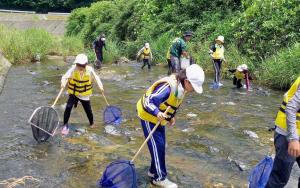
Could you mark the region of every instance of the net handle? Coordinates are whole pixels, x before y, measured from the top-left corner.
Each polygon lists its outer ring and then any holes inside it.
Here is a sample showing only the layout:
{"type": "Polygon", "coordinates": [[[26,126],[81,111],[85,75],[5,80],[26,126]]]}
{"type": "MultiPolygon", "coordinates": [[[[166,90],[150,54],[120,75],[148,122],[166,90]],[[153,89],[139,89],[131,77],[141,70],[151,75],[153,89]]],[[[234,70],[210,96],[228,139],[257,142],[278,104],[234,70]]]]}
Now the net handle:
{"type": "Polygon", "coordinates": [[[110,106],[105,96],[103,91],[101,89],[101,92],[104,98],[107,105],[108,106],[110,106]]]}
{"type": "Polygon", "coordinates": [[[57,102],[62,93],[64,89],[63,86],[60,90],[60,91],[54,102],[51,107],[53,108],[57,102]]]}
{"type": "MultiPolygon", "coordinates": [[[[152,130],[149,134],[145,141],[144,142],[136,153],[134,157],[132,158],[131,162],[133,162],[139,154],[145,145],[151,137],[160,124],[161,122],[162,121],[158,121],[154,128],[152,130]]],[[[169,106],[168,106],[164,113],[164,115],[167,115],[167,113],[171,107],[169,106]]]]}
{"type": "Polygon", "coordinates": [[[108,106],[110,106],[104,94],[104,92],[101,88],[99,84],[100,83],[97,83],[100,90],[102,94],[102,95],[104,98],[107,105],[108,106]]]}

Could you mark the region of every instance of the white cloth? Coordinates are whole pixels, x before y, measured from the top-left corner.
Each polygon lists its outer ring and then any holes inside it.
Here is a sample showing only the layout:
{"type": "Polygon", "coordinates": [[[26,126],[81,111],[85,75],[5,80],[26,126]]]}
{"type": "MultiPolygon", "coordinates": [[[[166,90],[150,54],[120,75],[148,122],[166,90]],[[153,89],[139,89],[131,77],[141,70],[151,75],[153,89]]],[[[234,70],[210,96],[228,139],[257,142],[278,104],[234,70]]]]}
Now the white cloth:
{"type": "MultiPolygon", "coordinates": [[[[71,79],[72,74],[76,68],[76,65],[72,65],[72,67],[63,75],[61,80],[61,84],[64,86],[68,83],[68,79],[71,79]]],[[[102,88],[103,88],[103,85],[99,77],[95,72],[93,68],[90,66],[86,66],[86,71],[90,74],[92,75],[92,79],[94,79],[99,87],[102,88]]],[[[90,96],[79,96],[81,95],[77,96],[79,99],[84,100],[89,100],[90,96]]]]}

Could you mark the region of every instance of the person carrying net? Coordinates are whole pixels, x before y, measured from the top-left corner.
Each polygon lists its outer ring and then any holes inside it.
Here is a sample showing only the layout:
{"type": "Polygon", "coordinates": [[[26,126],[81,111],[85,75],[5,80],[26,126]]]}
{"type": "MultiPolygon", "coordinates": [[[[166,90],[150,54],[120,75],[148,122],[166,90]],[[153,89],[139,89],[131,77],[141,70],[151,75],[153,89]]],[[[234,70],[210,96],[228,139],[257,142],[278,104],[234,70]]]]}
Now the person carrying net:
{"type": "Polygon", "coordinates": [[[168,188],[177,188],[176,184],[167,179],[167,171],[165,161],[165,146],[166,142],[165,133],[165,125],[168,124],[172,127],[175,123],[175,116],[176,112],[183,100],[186,93],[194,91],[198,93],[202,93],[202,86],[205,77],[202,68],[198,65],[194,64],[181,71],[177,74],[174,74],[168,77],[163,78],[155,82],[147,91],[137,103],[137,111],[145,137],[146,139],[157,122],[160,122],[160,126],[156,129],[147,144],[151,155],[151,165],[148,174],[152,179],[152,183],[158,186],[168,188]],[[168,107],[171,107],[166,116],[164,112],[168,107]]]}
{"type": "Polygon", "coordinates": [[[65,110],[64,115],[64,126],[61,133],[65,135],[69,133],[69,128],[68,123],[72,108],[77,106],[77,103],[80,101],[86,113],[89,120],[90,125],[91,129],[95,127],[94,122],[93,115],[90,102],[90,97],[92,94],[92,80],[94,79],[99,87],[102,93],[104,91],[102,83],[100,79],[95,72],[92,67],[87,65],[89,60],[85,54],[80,54],[75,57],[74,65],[62,76],[61,83],[61,87],[63,88],[67,85],[67,89],[69,96],[65,110]]]}

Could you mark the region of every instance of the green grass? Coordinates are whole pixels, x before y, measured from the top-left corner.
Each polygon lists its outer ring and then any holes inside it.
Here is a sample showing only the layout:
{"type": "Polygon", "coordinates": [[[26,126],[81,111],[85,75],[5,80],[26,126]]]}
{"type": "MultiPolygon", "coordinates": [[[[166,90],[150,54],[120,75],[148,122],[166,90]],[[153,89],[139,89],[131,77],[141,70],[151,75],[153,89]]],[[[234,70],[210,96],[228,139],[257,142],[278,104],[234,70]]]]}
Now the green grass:
{"type": "Polygon", "coordinates": [[[64,37],[62,38],[54,37],[43,29],[38,29],[34,28],[23,31],[11,28],[8,28],[0,24],[0,39],[1,37],[0,49],[3,53],[6,58],[13,64],[33,61],[37,55],[43,58],[48,54],[55,54],[64,56],[71,55],[75,55],[80,52],[83,52],[84,48],[81,40],[75,37],[64,37]]]}

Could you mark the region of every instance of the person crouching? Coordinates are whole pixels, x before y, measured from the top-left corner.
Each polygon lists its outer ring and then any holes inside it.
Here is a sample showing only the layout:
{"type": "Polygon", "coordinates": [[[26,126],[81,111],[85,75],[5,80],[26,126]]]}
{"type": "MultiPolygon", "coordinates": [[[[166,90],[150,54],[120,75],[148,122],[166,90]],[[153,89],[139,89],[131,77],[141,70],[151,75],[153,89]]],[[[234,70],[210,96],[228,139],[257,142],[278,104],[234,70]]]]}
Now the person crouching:
{"type": "Polygon", "coordinates": [[[65,87],[67,84],[68,89],[67,89],[69,96],[65,110],[64,115],[64,126],[61,133],[66,136],[69,132],[69,128],[68,123],[72,108],[77,106],[77,103],[80,101],[84,109],[89,121],[91,129],[95,127],[94,122],[92,110],[91,108],[90,97],[92,94],[92,79],[93,77],[102,92],[104,91],[102,83],[100,79],[96,74],[91,66],[88,66],[88,57],[84,54],[77,55],[73,65],[63,76],[61,80],[61,87],[65,87]]]}
{"type": "Polygon", "coordinates": [[[233,69],[229,70],[230,72],[234,74],[233,81],[233,86],[234,84],[237,88],[241,88],[243,87],[242,80],[246,79],[245,80],[245,84],[247,89],[251,88],[250,87],[250,80],[252,80],[251,76],[249,74],[248,68],[246,64],[241,64],[243,65],[239,65],[236,69],[233,69]]]}

